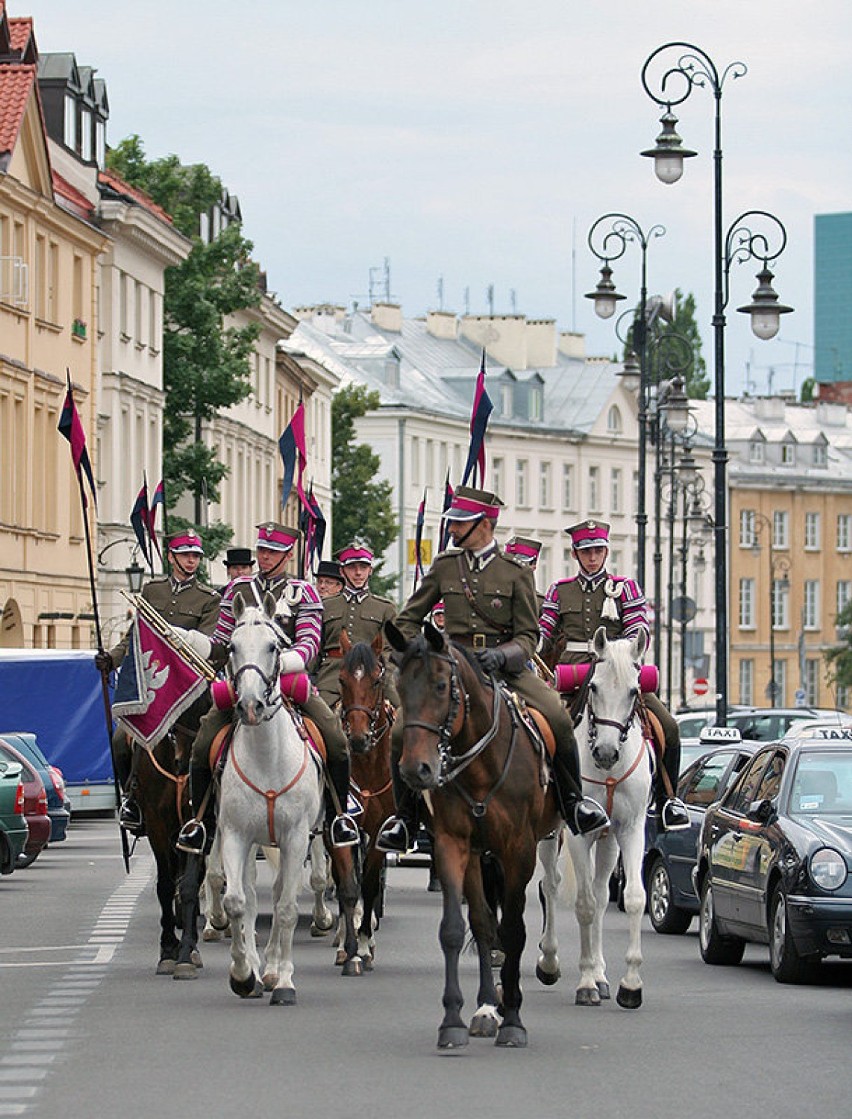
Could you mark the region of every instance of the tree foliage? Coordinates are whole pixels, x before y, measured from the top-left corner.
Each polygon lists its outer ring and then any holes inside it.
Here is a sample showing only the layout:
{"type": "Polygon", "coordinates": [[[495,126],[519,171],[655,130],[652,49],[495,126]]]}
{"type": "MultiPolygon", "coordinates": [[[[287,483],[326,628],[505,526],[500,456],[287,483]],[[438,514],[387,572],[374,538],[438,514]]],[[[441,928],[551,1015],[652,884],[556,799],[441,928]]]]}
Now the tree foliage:
{"type": "MultiPolygon", "coordinates": [[[[356,444],[355,421],[379,405],[379,395],[362,385],[350,384],[335,394],[332,401],[332,445],[333,553],[355,539],[363,540],[379,557],[398,536],[398,528],[391,503],[392,487],[389,482],[376,480],[381,460],[367,444],[356,444]]],[[[382,577],[380,561],[376,566],[370,585],[376,593],[387,593],[396,584],[396,576],[382,577]]]]}
{"type": "Polygon", "coordinates": [[[171,512],[185,493],[194,499],[194,526],[203,530],[207,554],[213,556],[232,538],[232,529],[220,522],[205,526],[205,501],[218,501],[220,484],[228,470],[201,438],[202,424],[210,422],[218,413],[246,398],[251,391],[249,358],[260,330],[256,323],[241,327],[226,324],[227,316],[260,303],[259,268],[250,258],[252,243],[244,238],[238,223],[227,224],[212,242],[200,239],[200,217],[223,199],[222,183],[204,164],[183,165],[175,154],[149,162],[140,138],[133,134],[108,152],[107,165],[129,183],[143,190],[172,216],[177,229],[192,240],[192,250],[183,262],[166,270],[164,303],[163,376],[166,401],[163,420],[163,466],[170,525],[179,528],[193,524],[171,512]]]}
{"type": "Polygon", "coordinates": [[[852,687],[852,602],[849,602],[837,616],[835,624],[842,638],[839,644],[827,650],[824,655],[829,668],[832,682],[840,686],[852,687]]]}
{"type": "MultiPolygon", "coordinates": [[[[692,399],[705,399],[710,385],[702,352],[702,340],[696,317],[696,303],[694,295],[690,293],[684,296],[680,289],[675,289],[673,302],[674,314],[672,323],[668,323],[657,317],[648,335],[648,357],[651,374],[654,379],[666,379],[677,370],[685,380],[687,396],[692,399]]],[[[624,357],[634,348],[632,326],[625,347],[624,357]]]]}

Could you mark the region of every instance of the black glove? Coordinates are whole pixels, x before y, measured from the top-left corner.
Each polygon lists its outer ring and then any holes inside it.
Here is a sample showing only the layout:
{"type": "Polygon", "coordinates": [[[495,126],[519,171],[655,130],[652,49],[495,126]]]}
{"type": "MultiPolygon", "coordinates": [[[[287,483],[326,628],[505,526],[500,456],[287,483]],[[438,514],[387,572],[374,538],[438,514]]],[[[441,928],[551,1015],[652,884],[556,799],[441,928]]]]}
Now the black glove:
{"type": "Polygon", "coordinates": [[[482,650],[477,651],[476,655],[480,665],[484,671],[490,675],[501,671],[504,667],[506,663],[506,654],[499,648],[487,648],[482,650]]]}
{"type": "Polygon", "coordinates": [[[111,672],[114,666],[110,652],[102,649],[95,654],[95,667],[101,672],[111,672]]]}

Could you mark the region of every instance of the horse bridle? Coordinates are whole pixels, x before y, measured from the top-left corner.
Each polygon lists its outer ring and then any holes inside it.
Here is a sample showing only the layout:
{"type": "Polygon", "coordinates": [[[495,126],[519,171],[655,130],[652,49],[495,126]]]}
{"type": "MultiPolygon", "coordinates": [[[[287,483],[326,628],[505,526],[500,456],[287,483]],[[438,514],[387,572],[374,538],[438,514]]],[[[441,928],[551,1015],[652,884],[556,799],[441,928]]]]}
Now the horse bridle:
{"type": "Polygon", "coordinates": [[[393,721],[384,698],[382,687],[384,681],[386,669],[382,662],[379,674],[376,679],[371,681],[371,685],[377,695],[373,707],[358,704],[348,705],[341,704],[340,715],[342,727],[347,737],[351,737],[351,728],[348,722],[348,715],[353,712],[361,712],[367,715],[369,720],[368,730],[365,737],[367,753],[379,741],[391,726],[393,721]],[[385,722],[378,722],[383,715],[385,722]]]}
{"type": "MultiPolygon", "coordinates": [[[[619,741],[621,745],[625,744],[631,726],[636,716],[640,701],[641,692],[637,692],[625,722],[597,717],[594,712],[592,705],[592,693],[589,688],[586,700],[585,709],[588,719],[588,741],[590,749],[593,749],[597,736],[597,727],[606,726],[616,729],[619,733],[619,741]]],[[[592,671],[587,679],[587,688],[591,682],[592,671]]]]}
{"type": "MultiPolygon", "coordinates": [[[[249,623],[254,626],[260,624],[271,630],[275,637],[276,647],[274,667],[271,675],[267,675],[261,666],[254,662],[250,661],[240,665],[236,671],[229,671],[231,681],[236,692],[241,676],[248,671],[254,671],[259,675],[264,685],[264,698],[266,705],[267,713],[261,717],[261,721],[266,721],[274,716],[284,701],[279,685],[281,655],[284,649],[285,636],[279,627],[271,621],[253,622],[249,623]]],[[[242,626],[249,624],[245,622],[239,622],[235,625],[232,635],[242,626]]]]}

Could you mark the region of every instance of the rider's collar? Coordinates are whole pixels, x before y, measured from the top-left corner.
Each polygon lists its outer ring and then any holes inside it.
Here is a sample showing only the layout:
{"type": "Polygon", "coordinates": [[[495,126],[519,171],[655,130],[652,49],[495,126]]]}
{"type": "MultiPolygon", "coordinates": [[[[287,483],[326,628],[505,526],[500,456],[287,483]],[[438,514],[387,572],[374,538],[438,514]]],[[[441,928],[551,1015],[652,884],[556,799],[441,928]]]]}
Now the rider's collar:
{"type": "Polygon", "coordinates": [[[287,580],[288,576],[285,574],[267,576],[258,571],[253,577],[259,589],[263,591],[270,590],[276,587],[287,580]]]}
{"type": "Polygon", "coordinates": [[[194,573],[181,581],[177,580],[172,574],[169,577],[170,582],[173,593],[179,593],[189,587],[194,585],[196,580],[196,576],[194,573]]]}
{"type": "Polygon", "coordinates": [[[605,569],[603,569],[594,575],[590,576],[581,571],[578,575],[578,578],[584,591],[589,591],[594,590],[609,577],[605,569]]]}
{"type": "Polygon", "coordinates": [[[359,589],[345,585],[343,591],[344,597],[349,601],[353,600],[360,604],[369,594],[369,590],[366,586],[359,589]]]}
{"type": "Polygon", "coordinates": [[[468,561],[472,570],[483,570],[491,561],[497,553],[497,546],[496,542],[492,540],[483,548],[477,551],[468,551],[467,554],[468,561]]]}

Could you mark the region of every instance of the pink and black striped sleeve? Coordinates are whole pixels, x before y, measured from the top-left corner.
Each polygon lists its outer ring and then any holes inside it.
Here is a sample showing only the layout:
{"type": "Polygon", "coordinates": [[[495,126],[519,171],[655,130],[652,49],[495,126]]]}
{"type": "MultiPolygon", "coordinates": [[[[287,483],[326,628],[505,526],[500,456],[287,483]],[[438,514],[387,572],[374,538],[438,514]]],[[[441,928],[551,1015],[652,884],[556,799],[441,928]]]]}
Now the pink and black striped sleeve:
{"type": "Polygon", "coordinates": [[[623,626],[623,637],[634,638],[642,629],[649,637],[649,625],[646,600],[644,594],[637,583],[630,579],[619,579],[622,585],[621,602],[621,614],[623,626]]]}
{"type": "Polygon", "coordinates": [[[558,580],[549,587],[541,607],[539,618],[539,629],[541,645],[545,648],[554,638],[559,626],[559,586],[563,580],[558,580]]]}
{"type": "Polygon", "coordinates": [[[306,665],[319,653],[321,641],[323,617],[323,609],[322,600],[313,584],[298,580],[291,580],[288,587],[298,587],[301,591],[301,599],[296,611],[294,640],[291,650],[300,653],[306,665]]]}
{"type": "MultiPolygon", "coordinates": [[[[233,611],[233,601],[234,595],[241,585],[251,584],[252,576],[242,576],[232,581],[223,593],[221,600],[218,620],[212,638],[213,643],[225,646],[229,645],[235,622],[233,611]]],[[[250,591],[243,596],[248,604],[252,604],[255,600],[250,591]]]]}

